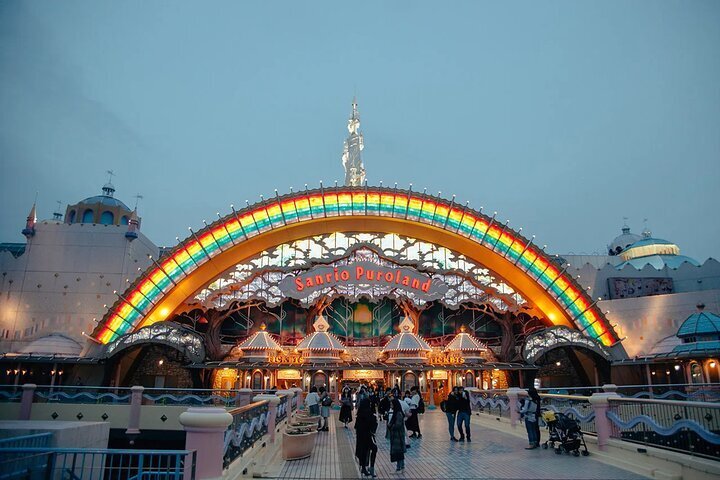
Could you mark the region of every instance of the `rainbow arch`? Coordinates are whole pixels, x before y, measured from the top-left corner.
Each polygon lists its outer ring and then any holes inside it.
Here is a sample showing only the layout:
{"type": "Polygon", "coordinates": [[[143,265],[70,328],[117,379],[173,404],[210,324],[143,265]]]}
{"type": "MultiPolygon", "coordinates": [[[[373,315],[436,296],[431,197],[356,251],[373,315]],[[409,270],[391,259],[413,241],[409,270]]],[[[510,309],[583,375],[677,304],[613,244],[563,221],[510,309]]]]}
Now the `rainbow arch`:
{"type": "Polygon", "coordinates": [[[559,312],[560,319],[554,312],[547,315],[554,324],[566,324],[579,329],[605,346],[613,346],[619,340],[611,325],[582,288],[541,250],[517,232],[479,212],[445,199],[415,192],[384,187],[333,187],[288,194],[264,201],[228,215],[187,238],[135,280],[111,307],[93,332],[93,337],[102,344],[108,344],[122,335],[164,319],[199,286],[189,282],[191,291],[181,285],[200,271],[209,269],[219,275],[223,269],[212,265],[213,260],[234,249],[251,244],[264,236],[306,226],[305,236],[313,235],[313,228],[345,219],[344,226],[357,225],[356,230],[364,230],[363,226],[388,228],[391,233],[395,227],[415,228],[446,239],[467,242],[503,266],[507,274],[499,276],[516,288],[518,282],[528,285],[528,279],[536,293],[528,298],[547,306],[548,311],[559,312]]]}

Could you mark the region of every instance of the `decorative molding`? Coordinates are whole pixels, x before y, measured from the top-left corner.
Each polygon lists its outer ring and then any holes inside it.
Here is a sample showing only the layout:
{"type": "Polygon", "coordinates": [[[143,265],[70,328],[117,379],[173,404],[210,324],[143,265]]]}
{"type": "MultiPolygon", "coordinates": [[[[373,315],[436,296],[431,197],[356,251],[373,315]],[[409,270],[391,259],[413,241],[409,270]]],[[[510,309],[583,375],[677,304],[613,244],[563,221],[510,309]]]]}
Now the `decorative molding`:
{"type": "Polygon", "coordinates": [[[205,358],[205,351],[202,338],[197,334],[181,326],[172,322],[162,322],[145,327],[135,332],[124,335],[115,341],[107,345],[103,356],[108,358],[130,347],[141,344],[163,344],[174,348],[181,352],[193,363],[201,363],[205,358]]]}
{"type": "Polygon", "coordinates": [[[553,326],[534,333],[528,336],[523,346],[523,358],[527,364],[533,365],[543,355],[552,349],[564,347],[583,347],[592,351],[609,361],[611,356],[607,349],[599,343],[593,339],[576,330],[563,326],[553,326]]]}

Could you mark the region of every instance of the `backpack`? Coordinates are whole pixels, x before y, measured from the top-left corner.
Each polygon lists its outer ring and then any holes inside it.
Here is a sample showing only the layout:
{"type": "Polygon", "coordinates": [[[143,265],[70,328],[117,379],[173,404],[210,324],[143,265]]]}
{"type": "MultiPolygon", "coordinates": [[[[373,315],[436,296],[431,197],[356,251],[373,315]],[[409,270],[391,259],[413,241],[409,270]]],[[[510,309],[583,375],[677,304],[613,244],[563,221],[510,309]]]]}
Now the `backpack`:
{"type": "Polygon", "coordinates": [[[419,403],[417,409],[417,413],[420,414],[424,414],[425,412],[425,405],[424,401],[422,397],[420,397],[419,403]]]}
{"type": "Polygon", "coordinates": [[[332,405],[332,398],[328,395],[327,395],[323,397],[321,401],[321,406],[326,407],[328,407],[332,405]]]}

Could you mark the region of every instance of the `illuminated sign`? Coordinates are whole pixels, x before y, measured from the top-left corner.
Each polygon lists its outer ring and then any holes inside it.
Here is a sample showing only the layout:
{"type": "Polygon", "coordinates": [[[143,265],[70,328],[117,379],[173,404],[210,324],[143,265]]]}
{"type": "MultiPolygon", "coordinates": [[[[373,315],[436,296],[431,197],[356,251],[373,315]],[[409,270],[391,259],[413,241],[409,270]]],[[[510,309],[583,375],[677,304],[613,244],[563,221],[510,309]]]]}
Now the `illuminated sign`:
{"type": "Polygon", "coordinates": [[[344,370],[343,373],[343,379],[353,379],[357,380],[366,379],[383,379],[384,377],[383,371],[379,370],[344,370]]]}
{"type": "Polygon", "coordinates": [[[302,377],[300,371],[295,369],[280,369],[277,373],[277,378],[280,380],[300,380],[302,377]]]}
{"type": "Polygon", "coordinates": [[[448,379],[448,375],[447,371],[443,370],[432,370],[432,379],[435,380],[446,380],[448,379]]]}
{"type": "Polygon", "coordinates": [[[318,266],[298,275],[293,275],[283,278],[279,284],[279,288],[283,294],[291,298],[300,299],[304,298],[319,290],[339,285],[356,285],[360,286],[377,285],[381,287],[401,290],[408,293],[412,293],[426,301],[439,299],[447,292],[448,287],[444,282],[440,281],[409,267],[382,266],[369,261],[361,261],[345,265],[331,266],[318,266]]]}

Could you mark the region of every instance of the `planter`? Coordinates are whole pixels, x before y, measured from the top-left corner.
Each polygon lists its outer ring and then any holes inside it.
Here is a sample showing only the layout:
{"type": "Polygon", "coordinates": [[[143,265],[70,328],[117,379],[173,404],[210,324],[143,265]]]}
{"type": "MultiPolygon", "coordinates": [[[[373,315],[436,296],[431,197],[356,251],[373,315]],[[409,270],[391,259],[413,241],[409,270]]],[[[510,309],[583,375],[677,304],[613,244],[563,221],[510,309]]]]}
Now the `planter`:
{"type": "Polygon", "coordinates": [[[309,457],[311,454],[315,443],[316,431],[299,433],[288,433],[287,431],[283,433],[282,455],[284,460],[295,460],[309,457]]]}
{"type": "Polygon", "coordinates": [[[301,416],[296,416],[289,420],[290,425],[305,424],[317,424],[321,417],[319,416],[307,416],[309,417],[301,416]]]}

